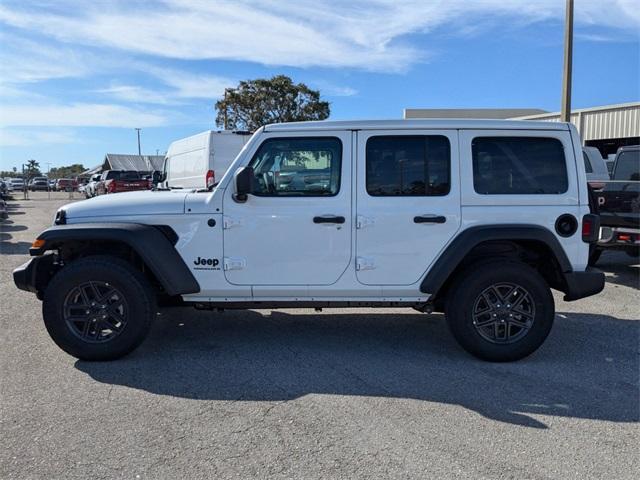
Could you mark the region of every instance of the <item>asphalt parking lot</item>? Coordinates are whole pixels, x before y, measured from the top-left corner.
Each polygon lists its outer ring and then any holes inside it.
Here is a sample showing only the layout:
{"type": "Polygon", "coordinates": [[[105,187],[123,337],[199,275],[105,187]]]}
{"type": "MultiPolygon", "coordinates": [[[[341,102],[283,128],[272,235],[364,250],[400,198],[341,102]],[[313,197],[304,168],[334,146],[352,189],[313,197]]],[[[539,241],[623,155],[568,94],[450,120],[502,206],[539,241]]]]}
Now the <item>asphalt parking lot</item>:
{"type": "Polygon", "coordinates": [[[33,295],[15,289],[10,271],[27,259],[30,242],[51,222],[56,208],[69,201],[66,193],[35,193],[27,200],[9,201],[10,219],[0,226],[1,361],[0,366],[0,478],[65,478],[377,478],[637,478],[640,454],[638,421],[640,416],[640,306],[638,261],[620,253],[605,253],[598,266],[607,272],[607,287],[601,295],[569,304],[556,295],[557,319],[548,341],[532,357],[513,364],[482,363],[465,354],[450,337],[442,315],[427,315],[404,309],[247,311],[212,313],[183,308],[162,311],[149,338],[136,352],[120,361],[105,363],[79,362],[58,349],[48,337],[41,320],[40,303],[33,295]]]}

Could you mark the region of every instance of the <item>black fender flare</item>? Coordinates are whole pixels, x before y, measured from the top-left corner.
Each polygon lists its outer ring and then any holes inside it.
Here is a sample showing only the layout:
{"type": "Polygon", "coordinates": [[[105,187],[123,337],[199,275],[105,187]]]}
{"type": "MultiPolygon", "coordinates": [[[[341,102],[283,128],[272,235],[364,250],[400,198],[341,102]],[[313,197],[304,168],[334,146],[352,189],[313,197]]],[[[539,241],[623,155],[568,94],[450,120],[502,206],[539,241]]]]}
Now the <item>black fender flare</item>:
{"type": "Polygon", "coordinates": [[[200,292],[200,287],[197,281],[174,246],[178,239],[177,235],[170,227],[147,225],[136,223],[82,223],[58,225],[48,228],[37,237],[44,242],[36,248],[30,248],[30,255],[35,256],[42,255],[45,251],[55,249],[67,242],[76,241],[111,241],[124,243],[133,249],[155,276],[168,294],[172,296],[200,292]]]}
{"type": "Polygon", "coordinates": [[[468,228],[459,233],[438,258],[421,283],[419,291],[435,296],[450,276],[461,263],[465,257],[471,250],[482,242],[494,240],[514,241],[525,240],[542,242],[549,247],[555,258],[565,279],[572,270],[572,266],[562,246],[554,234],[546,228],[536,225],[521,224],[503,225],[485,225],[468,228]]]}

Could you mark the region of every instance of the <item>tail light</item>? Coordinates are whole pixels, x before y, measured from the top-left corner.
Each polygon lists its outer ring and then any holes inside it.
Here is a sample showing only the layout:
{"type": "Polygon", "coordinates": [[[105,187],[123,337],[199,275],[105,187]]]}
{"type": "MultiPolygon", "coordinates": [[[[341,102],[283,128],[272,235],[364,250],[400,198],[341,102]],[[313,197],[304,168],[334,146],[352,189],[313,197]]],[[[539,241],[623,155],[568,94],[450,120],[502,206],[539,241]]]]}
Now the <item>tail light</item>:
{"type": "Polygon", "coordinates": [[[582,240],[587,243],[597,243],[599,236],[599,229],[600,223],[598,215],[591,214],[583,215],[582,224],[582,240]]]}
{"type": "Polygon", "coordinates": [[[205,181],[206,188],[210,188],[214,185],[215,181],[215,174],[214,170],[208,170],[206,174],[205,181]]]}
{"type": "Polygon", "coordinates": [[[603,189],[604,188],[606,184],[603,182],[592,181],[587,183],[596,191],[599,191],[603,189]]]}
{"type": "Polygon", "coordinates": [[[116,191],[116,187],[115,182],[111,181],[107,183],[107,192],[110,193],[115,193],[116,191]]]}

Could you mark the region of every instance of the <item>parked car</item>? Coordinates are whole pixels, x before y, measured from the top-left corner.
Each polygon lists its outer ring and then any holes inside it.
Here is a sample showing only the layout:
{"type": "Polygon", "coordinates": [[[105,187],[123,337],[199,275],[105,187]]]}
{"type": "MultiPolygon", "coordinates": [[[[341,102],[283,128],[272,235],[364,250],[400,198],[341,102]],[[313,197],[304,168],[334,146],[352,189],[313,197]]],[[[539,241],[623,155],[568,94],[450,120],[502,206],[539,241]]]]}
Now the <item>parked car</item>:
{"type": "Polygon", "coordinates": [[[8,183],[7,185],[8,191],[12,192],[16,192],[23,191],[25,187],[24,180],[21,178],[17,177],[15,178],[11,178],[8,183]]]}
{"type": "Polygon", "coordinates": [[[96,195],[142,190],[149,190],[152,186],[151,181],[145,178],[137,171],[113,170],[103,172],[99,181],[95,183],[95,189],[96,195]]]}
{"type": "Polygon", "coordinates": [[[55,191],[56,180],[52,179],[49,179],[48,184],[49,182],[49,187],[51,191],[55,191]]]}
{"type": "Polygon", "coordinates": [[[157,300],[207,309],[249,308],[412,307],[424,312],[443,311],[454,337],[469,353],[490,361],[513,361],[533,353],[550,333],[555,316],[552,289],[562,291],[567,302],[596,294],[604,288],[604,274],[586,266],[590,244],[597,240],[598,217],[590,213],[585,171],[577,129],[568,123],[482,120],[400,120],[396,121],[316,122],[269,125],[258,130],[213,191],[147,191],[68,204],[57,211],[53,225],[38,236],[30,250],[31,260],[14,271],[14,284],[43,300],[44,323],[53,340],[67,353],[85,360],[117,359],[139,346],[155,318],[157,300]]]}
{"type": "Polygon", "coordinates": [[[170,145],[165,159],[163,188],[202,189],[211,188],[221,178],[252,135],[245,132],[217,131],[207,131],[199,134],[175,141],[170,145]]]}
{"type": "Polygon", "coordinates": [[[591,253],[590,263],[595,265],[604,249],[613,249],[622,250],[631,256],[636,257],[640,256],[640,145],[620,147],[616,155],[611,181],[605,183],[602,189],[597,195],[598,208],[601,221],[600,238],[597,245],[597,249],[591,253]]]}
{"type": "Polygon", "coordinates": [[[596,190],[598,190],[604,187],[604,182],[610,180],[609,172],[605,161],[599,151],[596,147],[586,146],[582,148],[586,174],[588,183],[596,190]]]}
{"type": "Polygon", "coordinates": [[[29,183],[29,190],[34,191],[39,190],[44,191],[48,191],[49,189],[49,182],[47,178],[48,177],[34,177],[29,183]]]}
{"type": "Polygon", "coordinates": [[[78,186],[76,179],[62,178],[56,180],[55,191],[73,191],[77,190],[78,186]]]}
{"type": "Polygon", "coordinates": [[[85,187],[84,193],[87,198],[90,198],[96,195],[95,187],[97,182],[99,182],[101,177],[101,174],[95,174],[90,177],[89,181],[85,187]]]}
{"type": "Polygon", "coordinates": [[[2,198],[6,196],[8,192],[7,189],[7,184],[4,179],[0,179],[0,198],[2,198]]]}

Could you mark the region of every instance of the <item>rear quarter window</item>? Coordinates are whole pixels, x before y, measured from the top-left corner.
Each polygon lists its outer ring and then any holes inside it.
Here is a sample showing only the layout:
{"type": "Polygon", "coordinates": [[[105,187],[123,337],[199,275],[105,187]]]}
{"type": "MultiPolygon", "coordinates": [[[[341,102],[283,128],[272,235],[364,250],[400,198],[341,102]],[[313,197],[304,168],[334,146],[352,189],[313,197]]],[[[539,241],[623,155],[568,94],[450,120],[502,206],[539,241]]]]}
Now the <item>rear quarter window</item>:
{"type": "Polygon", "coordinates": [[[472,143],[472,155],[474,188],[477,193],[486,195],[495,194],[562,194],[568,190],[568,178],[563,145],[558,139],[542,137],[508,137],[475,137],[472,143]]]}
{"type": "Polygon", "coordinates": [[[125,171],[120,175],[120,179],[122,180],[126,180],[131,181],[138,180],[142,179],[139,173],[134,171],[125,171]]]}

